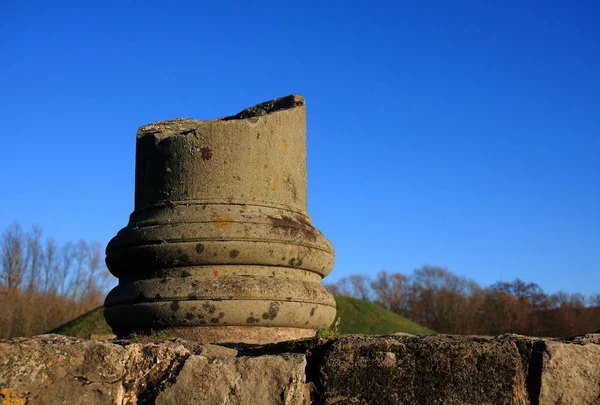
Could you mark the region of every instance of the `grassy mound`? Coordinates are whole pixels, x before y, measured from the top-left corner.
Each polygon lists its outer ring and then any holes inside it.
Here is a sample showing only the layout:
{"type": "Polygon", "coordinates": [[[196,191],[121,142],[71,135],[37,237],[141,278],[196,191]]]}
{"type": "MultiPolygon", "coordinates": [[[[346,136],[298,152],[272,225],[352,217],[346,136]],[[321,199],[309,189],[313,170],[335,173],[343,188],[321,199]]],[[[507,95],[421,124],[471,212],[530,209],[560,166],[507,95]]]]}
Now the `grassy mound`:
{"type": "MultiPolygon", "coordinates": [[[[414,334],[430,334],[434,332],[370,302],[348,297],[336,297],[338,316],[342,319],[339,328],[342,334],[391,334],[400,332],[414,334]]],[[[112,334],[111,329],[104,320],[103,307],[99,307],[49,332],[59,334],[84,338],[89,338],[91,334],[102,335],[112,334]]]]}
{"type": "Polygon", "coordinates": [[[48,332],[58,334],[83,338],[89,338],[91,334],[100,335],[107,335],[112,334],[112,330],[105,321],[103,313],[105,308],[101,306],[72,320],[65,324],[60,326],[55,329],[48,332]]]}
{"type": "Polygon", "coordinates": [[[342,319],[339,328],[342,334],[363,334],[380,335],[398,333],[423,334],[431,334],[435,332],[419,325],[401,316],[372,303],[354,298],[348,297],[336,296],[337,310],[337,315],[342,319]]]}

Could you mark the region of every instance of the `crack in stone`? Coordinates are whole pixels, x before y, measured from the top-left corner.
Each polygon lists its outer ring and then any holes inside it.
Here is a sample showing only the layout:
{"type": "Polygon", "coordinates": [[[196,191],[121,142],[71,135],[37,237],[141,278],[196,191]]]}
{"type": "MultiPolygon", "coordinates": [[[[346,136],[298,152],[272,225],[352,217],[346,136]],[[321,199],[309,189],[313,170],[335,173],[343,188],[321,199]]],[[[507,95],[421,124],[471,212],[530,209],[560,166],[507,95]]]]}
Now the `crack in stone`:
{"type": "MultiPolygon", "coordinates": [[[[171,385],[174,384],[185,363],[192,354],[188,354],[181,357],[174,358],[164,372],[157,376],[149,376],[147,375],[138,380],[138,384],[142,380],[147,380],[138,386],[136,391],[134,394],[137,398],[137,405],[148,405],[155,404],[158,395],[171,385]]],[[[123,383],[125,385],[124,380],[123,383]]]]}

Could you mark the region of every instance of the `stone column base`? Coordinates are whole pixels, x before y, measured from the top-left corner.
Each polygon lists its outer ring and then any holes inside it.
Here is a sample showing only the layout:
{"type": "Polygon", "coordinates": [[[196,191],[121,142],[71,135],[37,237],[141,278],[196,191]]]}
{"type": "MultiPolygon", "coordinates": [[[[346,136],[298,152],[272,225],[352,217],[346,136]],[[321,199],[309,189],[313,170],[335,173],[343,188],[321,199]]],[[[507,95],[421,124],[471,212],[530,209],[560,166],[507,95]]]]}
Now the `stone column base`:
{"type": "Polygon", "coordinates": [[[177,327],[162,329],[160,331],[160,337],[168,339],[178,338],[198,342],[201,344],[220,343],[228,343],[243,342],[246,344],[268,344],[314,337],[317,331],[312,329],[285,327],[237,326],[203,326],[201,327],[177,327]]]}

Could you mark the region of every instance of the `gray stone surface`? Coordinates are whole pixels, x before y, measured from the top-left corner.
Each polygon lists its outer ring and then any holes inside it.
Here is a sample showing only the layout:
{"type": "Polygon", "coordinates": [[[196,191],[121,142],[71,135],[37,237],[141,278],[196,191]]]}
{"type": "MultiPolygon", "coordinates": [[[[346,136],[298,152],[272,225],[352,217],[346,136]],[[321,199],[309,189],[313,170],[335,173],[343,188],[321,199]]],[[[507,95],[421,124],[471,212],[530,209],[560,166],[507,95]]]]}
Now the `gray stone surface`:
{"type": "Polygon", "coordinates": [[[233,358],[229,357],[208,359],[202,356],[195,356],[187,360],[179,375],[176,382],[159,394],[156,404],[161,405],[177,404],[181,405],[210,404],[250,404],[273,405],[277,404],[296,405],[302,405],[304,401],[304,389],[306,361],[304,355],[294,354],[286,354],[278,356],[268,356],[233,358]]]}
{"type": "Polygon", "coordinates": [[[314,335],[317,329],[329,327],[335,318],[335,300],[320,282],[333,268],[334,252],[331,243],[312,225],[306,203],[306,105],[301,95],[291,95],[251,107],[234,116],[208,121],[184,118],[145,125],[138,130],[136,152],[135,209],[128,224],[108,243],[106,260],[109,270],[121,280],[105,300],[105,318],[117,334],[124,335],[133,330],[166,329],[167,335],[207,342],[231,341],[252,343],[281,341],[314,335]],[[264,333],[264,328],[272,328],[274,333],[264,333]]]}
{"type": "MultiPolygon", "coordinates": [[[[561,342],[545,341],[540,350],[542,357],[541,384],[539,400],[540,405],[551,404],[573,404],[589,404],[600,405],[600,345],[592,343],[582,344],[566,344],[561,342]]],[[[588,341],[599,342],[600,335],[592,336],[588,335],[588,341]]]]}
{"type": "Polygon", "coordinates": [[[174,341],[144,342],[118,341],[114,342],[86,340],[55,335],[42,335],[35,337],[0,341],[0,405],[49,404],[225,404],[302,404],[306,361],[303,355],[289,354],[255,357],[236,357],[237,350],[211,345],[202,346],[194,342],[174,341]]]}

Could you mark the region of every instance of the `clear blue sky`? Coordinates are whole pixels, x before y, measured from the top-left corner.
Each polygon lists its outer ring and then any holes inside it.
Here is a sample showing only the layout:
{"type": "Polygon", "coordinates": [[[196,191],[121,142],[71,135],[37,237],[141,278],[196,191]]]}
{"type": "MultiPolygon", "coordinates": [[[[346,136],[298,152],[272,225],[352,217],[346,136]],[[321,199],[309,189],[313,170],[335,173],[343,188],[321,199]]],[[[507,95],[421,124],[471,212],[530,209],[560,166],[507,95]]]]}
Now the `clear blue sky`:
{"type": "Polygon", "coordinates": [[[0,112],[2,151],[0,162],[0,229],[17,220],[27,227],[36,222],[59,241],[81,238],[106,242],[126,224],[133,207],[135,137],[138,125],[179,117],[209,119],[232,114],[256,103],[292,93],[302,94],[307,99],[309,208],[314,224],[335,244],[337,262],[329,282],[353,273],[374,274],[381,270],[408,272],[424,264],[443,265],[484,285],[517,277],[540,284],[547,291],[600,293],[600,2],[556,1],[315,2],[152,2],[148,1],[52,2],[3,1],[0,5],[0,112]]]}

